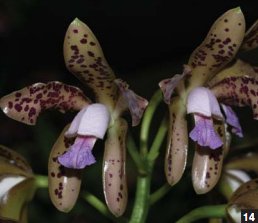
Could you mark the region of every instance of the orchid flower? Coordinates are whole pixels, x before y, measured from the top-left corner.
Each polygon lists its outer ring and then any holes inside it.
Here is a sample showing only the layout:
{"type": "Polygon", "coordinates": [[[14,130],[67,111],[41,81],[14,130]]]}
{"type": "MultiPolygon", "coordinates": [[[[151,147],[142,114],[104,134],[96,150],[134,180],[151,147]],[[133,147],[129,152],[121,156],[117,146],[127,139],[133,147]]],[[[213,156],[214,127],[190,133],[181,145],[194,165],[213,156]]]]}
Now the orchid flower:
{"type": "Polygon", "coordinates": [[[176,75],[170,79],[163,80],[159,84],[164,96],[164,100],[169,106],[170,121],[169,126],[167,150],[165,160],[165,169],[167,181],[172,185],[176,184],[182,177],[186,164],[188,148],[188,130],[186,116],[188,114],[192,114],[195,122],[195,127],[190,131],[189,136],[195,143],[196,147],[192,167],[192,179],[194,188],[197,194],[202,194],[208,192],[215,186],[220,176],[222,167],[223,159],[229,148],[230,140],[229,127],[231,132],[243,138],[243,132],[236,114],[233,110],[231,106],[244,106],[248,105],[252,107],[256,118],[257,111],[256,104],[257,99],[256,96],[257,73],[255,68],[240,60],[234,60],[235,56],[239,50],[250,50],[257,47],[257,35],[258,31],[256,22],[245,34],[245,20],[240,7],[229,10],[215,21],[205,39],[193,52],[190,57],[188,63],[184,66],[183,73],[176,75]]]}
{"type": "Polygon", "coordinates": [[[16,152],[2,145],[0,145],[0,201],[0,222],[14,222],[27,223],[27,204],[32,198],[34,194],[36,188],[35,179],[31,168],[25,159],[25,158],[16,152]]]}
{"type": "Polygon", "coordinates": [[[127,131],[127,122],[120,116],[128,109],[131,113],[133,126],[138,125],[145,109],[148,103],[145,99],[137,95],[130,89],[128,84],[120,79],[116,79],[114,73],[108,64],[105,58],[99,43],[95,36],[88,26],[76,18],[69,26],[65,36],[64,45],[64,57],[67,69],[72,73],[84,84],[91,88],[94,92],[95,96],[95,104],[88,99],[81,90],[75,87],[58,82],[50,82],[46,84],[40,83],[35,84],[12,93],[0,99],[0,105],[4,113],[11,118],[29,125],[34,125],[39,114],[44,110],[53,108],[63,112],[70,110],[78,111],[78,112],[71,124],[65,128],[53,147],[50,154],[48,167],[49,187],[49,191],[51,199],[55,206],[61,211],[68,212],[74,205],[77,199],[79,193],[81,182],[81,169],[93,164],[97,161],[93,155],[92,150],[97,139],[103,139],[107,132],[103,162],[103,185],[106,202],[111,212],[116,216],[122,215],[125,210],[127,202],[127,191],[125,167],[126,153],[126,148],[125,143],[127,131]]]}

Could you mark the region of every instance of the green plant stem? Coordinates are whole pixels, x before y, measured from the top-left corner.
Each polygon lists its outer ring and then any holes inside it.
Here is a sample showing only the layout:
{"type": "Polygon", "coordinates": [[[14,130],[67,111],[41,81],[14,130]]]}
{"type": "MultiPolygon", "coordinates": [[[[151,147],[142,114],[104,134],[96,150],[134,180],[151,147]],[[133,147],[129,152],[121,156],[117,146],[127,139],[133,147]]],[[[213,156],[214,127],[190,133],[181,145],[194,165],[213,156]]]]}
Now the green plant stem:
{"type": "Polygon", "coordinates": [[[161,123],[156,135],[154,139],[148,155],[148,159],[149,159],[151,163],[157,158],[159,154],[159,150],[162,143],[166,134],[168,127],[166,119],[164,118],[161,123]]]}
{"type": "Polygon", "coordinates": [[[142,157],[137,149],[135,142],[131,135],[132,134],[128,134],[127,141],[127,145],[128,151],[134,162],[137,168],[139,174],[144,175],[146,174],[146,168],[145,163],[142,158],[142,157]]]}
{"type": "Polygon", "coordinates": [[[42,175],[37,175],[35,176],[37,188],[47,188],[48,186],[48,176],[42,175]]]}
{"type": "Polygon", "coordinates": [[[157,107],[162,99],[162,94],[160,90],[159,90],[155,92],[155,93],[152,97],[146,110],[142,121],[140,136],[140,149],[141,153],[143,156],[147,154],[148,150],[148,146],[147,144],[149,132],[150,126],[152,119],[154,113],[157,107]]]}
{"type": "Polygon", "coordinates": [[[153,205],[154,204],[168,193],[172,187],[167,183],[165,184],[150,195],[150,205],[153,205]]]}
{"type": "Polygon", "coordinates": [[[148,214],[150,202],[150,185],[153,167],[158,154],[159,154],[159,149],[161,145],[167,130],[165,126],[165,121],[163,120],[159,129],[153,142],[149,154],[148,151],[148,141],[150,125],[153,117],[154,113],[162,99],[162,95],[159,89],[153,96],[150,101],[148,108],[147,108],[143,118],[140,135],[140,151],[141,161],[143,164],[146,171],[143,176],[140,171],[137,179],[136,196],[131,217],[129,223],[142,223],[146,222],[146,219],[148,214]]]}
{"type": "Polygon", "coordinates": [[[137,180],[137,185],[136,198],[131,218],[129,222],[130,223],[142,223],[146,222],[147,214],[148,214],[149,204],[150,184],[150,182],[151,178],[149,174],[146,176],[139,176],[137,180]]]}
{"type": "Polygon", "coordinates": [[[226,215],[226,205],[214,205],[212,206],[205,206],[197,208],[193,210],[178,220],[176,223],[188,223],[205,218],[224,218],[226,215]]]}
{"type": "Polygon", "coordinates": [[[115,222],[126,222],[126,220],[119,220],[112,215],[109,211],[107,207],[102,201],[92,194],[86,191],[84,191],[81,196],[86,201],[92,206],[98,210],[101,214],[115,222]]]}

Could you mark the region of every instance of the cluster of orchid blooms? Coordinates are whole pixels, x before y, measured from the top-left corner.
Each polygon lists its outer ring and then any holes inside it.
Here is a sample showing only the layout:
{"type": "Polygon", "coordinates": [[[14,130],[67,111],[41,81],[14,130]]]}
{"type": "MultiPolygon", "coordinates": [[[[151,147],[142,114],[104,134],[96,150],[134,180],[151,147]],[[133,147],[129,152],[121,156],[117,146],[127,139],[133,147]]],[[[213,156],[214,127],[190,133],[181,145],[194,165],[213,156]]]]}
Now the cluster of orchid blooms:
{"type": "MultiPolygon", "coordinates": [[[[86,97],[81,89],[55,81],[47,83],[37,83],[14,92],[0,99],[0,105],[4,113],[11,118],[29,125],[35,125],[39,114],[43,111],[49,109],[56,109],[62,112],[71,110],[78,111],[71,124],[67,125],[54,145],[49,156],[48,170],[49,190],[50,198],[57,209],[66,212],[70,211],[78,198],[81,182],[81,170],[96,162],[92,150],[97,139],[103,139],[106,133],[105,146],[103,162],[103,186],[106,203],[110,211],[116,216],[120,216],[125,212],[127,201],[127,190],[125,165],[126,159],[126,139],[128,124],[121,116],[128,108],[132,117],[132,126],[138,125],[148,104],[147,100],[135,94],[129,87],[127,83],[115,77],[114,73],[106,61],[99,43],[89,27],[76,18],[69,26],[65,36],[64,45],[64,55],[66,66],[77,78],[94,91],[95,97],[95,103],[86,97]]],[[[253,109],[254,119],[258,118],[257,98],[258,94],[258,74],[257,69],[235,57],[238,52],[252,50],[258,46],[258,23],[255,23],[245,34],[245,19],[239,7],[228,11],[224,14],[214,23],[204,41],[192,53],[188,62],[184,67],[182,75],[176,74],[172,78],[163,80],[159,84],[164,96],[164,101],[168,104],[169,112],[168,140],[165,159],[165,171],[167,180],[170,185],[176,184],[181,178],[185,169],[188,150],[188,140],[189,136],[194,142],[196,147],[192,165],[192,180],[195,191],[199,194],[207,193],[216,185],[221,175],[223,159],[230,148],[230,131],[238,136],[243,138],[243,133],[238,118],[231,106],[249,106],[253,109]],[[192,114],[195,124],[189,134],[188,127],[187,114],[192,114]]],[[[21,176],[18,181],[13,181],[11,189],[0,192],[0,215],[7,218],[19,219],[21,215],[17,213],[14,218],[7,209],[1,208],[14,201],[11,196],[3,201],[3,197],[11,193],[17,185],[28,184],[34,189],[32,169],[20,155],[5,147],[0,146],[1,164],[6,167],[0,173],[21,176]]],[[[253,188],[257,189],[257,182],[252,182],[253,188]]],[[[32,190],[25,192],[32,194],[32,190]]]]}

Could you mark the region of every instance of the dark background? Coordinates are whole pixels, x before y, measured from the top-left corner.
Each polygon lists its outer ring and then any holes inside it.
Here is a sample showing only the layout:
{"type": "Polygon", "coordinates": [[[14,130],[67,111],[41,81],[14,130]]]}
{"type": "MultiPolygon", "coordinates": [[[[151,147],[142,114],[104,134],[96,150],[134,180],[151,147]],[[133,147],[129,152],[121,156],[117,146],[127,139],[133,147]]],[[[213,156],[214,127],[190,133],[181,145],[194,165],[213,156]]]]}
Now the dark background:
{"type": "MultiPolygon", "coordinates": [[[[82,0],[78,1],[36,0],[0,0],[0,96],[33,83],[57,80],[83,87],[65,68],[62,52],[63,39],[69,23],[76,17],[88,24],[100,42],[106,57],[117,76],[127,81],[135,91],[149,99],[158,86],[159,81],[181,71],[182,64],[186,63],[190,54],[202,41],[214,21],[227,10],[234,7],[240,6],[245,16],[248,28],[258,17],[258,1],[244,0],[240,1],[226,0],[221,3],[217,1],[181,0],[168,2],[155,0],[143,1],[122,1],[82,0]]],[[[54,111],[41,115],[36,127],[27,126],[6,118],[3,114],[0,114],[0,143],[11,147],[26,156],[37,174],[47,174],[47,160],[50,149],[62,128],[73,118],[74,114],[63,115],[54,111]]],[[[170,193],[152,208],[148,222],[173,222],[194,207],[207,203],[209,196],[196,196],[193,192],[189,170],[184,176],[183,180],[172,189],[170,193]]],[[[31,222],[107,222],[101,215],[85,202],[80,200],[73,211],[68,214],[59,213],[51,204],[48,197],[47,190],[41,188],[36,194],[34,201],[30,206],[30,216],[31,222]]],[[[85,171],[84,187],[102,199],[101,164],[102,142],[99,142],[95,154],[99,162],[85,171]]],[[[153,180],[153,189],[157,188],[165,182],[163,171],[164,148],[161,157],[158,161],[153,180]]],[[[135,168],[129,159],[128,170],[130,190],[130,199],[128,214],[133,203],[135,183],[135,168]]],[[[242,122],[243,128],[247,128],[251,118],[242,122]]],[[[254,65],[257,60],[254,53],[249,55],[254,65]]],[[[136,136],[140,128],[135,128],[132,133],[136,136]]],[[[251,137],[252,133],[248,133],[246,138],[251,137]]],[[[160,108],[164,113],[166,106],[160,108]]]]}

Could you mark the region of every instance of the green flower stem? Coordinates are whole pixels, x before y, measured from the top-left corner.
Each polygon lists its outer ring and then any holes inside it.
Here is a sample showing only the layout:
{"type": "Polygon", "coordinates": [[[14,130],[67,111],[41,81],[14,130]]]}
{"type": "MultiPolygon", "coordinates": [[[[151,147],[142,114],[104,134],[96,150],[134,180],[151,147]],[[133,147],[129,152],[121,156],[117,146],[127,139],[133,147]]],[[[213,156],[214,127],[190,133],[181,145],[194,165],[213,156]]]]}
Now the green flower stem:
{"type": "Polygon", "coordinates": [[[165,184],[157,190],[150,195],[150,205],[153,205],[154,204],[168,193],[172,187],[167,183],[165,184]]]}
{"type": "Polygon", "coordinates": [[[138,151],[134,140],[130,133],[129,135],[128,133],[127,141],[127,145],[128,151],[134,162],[137,168],[138,172],[141,175],[146,175],[147,170],[146,169],[145,163],[138,151]]]}
{"type": "Polygon", "coordinates": [[[156,135],[156,136],[153,141],[152,145],[150,149],[150,151],[147,156],[153,166],[153,161],[155,161],[159,154],[159,150],[162,143],[166,135],[166,134],[168,127],[166,119],[164,118],[161,123],[156,135]]]}
{"type": "MultiPolygon", "coordinates": [[[[143,118],[140,135],[140,153],[139,155],[143,158],[135,158],[136,162],[140,160],[146,171],[143,176],[139,170],[139,175],[137,179],[136,197],[132,213],[131,218],[129,222],[132,223],[142,223],[146,222],[146,219],[148,214],[150,203],[150,185],[153,167],[156,159],[159,153],[159,149],[165,136],[167,129],[166,125],[165,120],[162,121],[152,145],[149,154],[148,151],[148,141],[150,125],[153,117],[154,113],[162,99],[162,95],[159,89],[153,96],[145,113],[143,118]]],[[[133,150],[137,151],[136,146],[133,150]]],[[[136,157],[136,153],[132,155],[136,157]]]]}
{"type": "Polygon", "coordinates": [[[137,185],[136,198],[133,209],[132,215],[130,220],[129,223],[142,223],[146,222],[147,214],[148,214],[149,204],[150,184],[151,178],[149,173],[148,175],[144,176],[139,176],[137,180],[137,185]]]}
{"type": "Polygon", "coordinates": [[[47,188],[48,186],[48,177],[43,175],[37,175],[35,176],[37,188],[47,188]]]}
{"type": "Polygon", "coordinates": [[[205,206],[197,208],[193,210],[178,220],[176,223],[188,223],[205,218],[225,218],[226,214],[226,205],[214,205],[212,206],[205,206]]]}
{"type": "Polygon", "coordinates": [[[114,222],[119,222],[123,223],[128,221],[127,220],[123,218],[117,218],[112,215],[109,211],[107,207],[102,201],[92,194],[86,191],[84,191],[81,196],[84,200],[88,202],[89,204],[95,208],[104,216],[108,218],[114,222]]]}
{"type": "Polygon", "coordinates": [[[146,110],[142,121],[140,136],[140,143],[141,153],[144,157],[147,154],[148,150],[148,146],[147,144],[150,126],[152,119],[154,113],[157,107],[161,101],[162,99],[162,94],[160,90],[159,90],[155,92],[155,93],[152,97],[146,110]]]}

